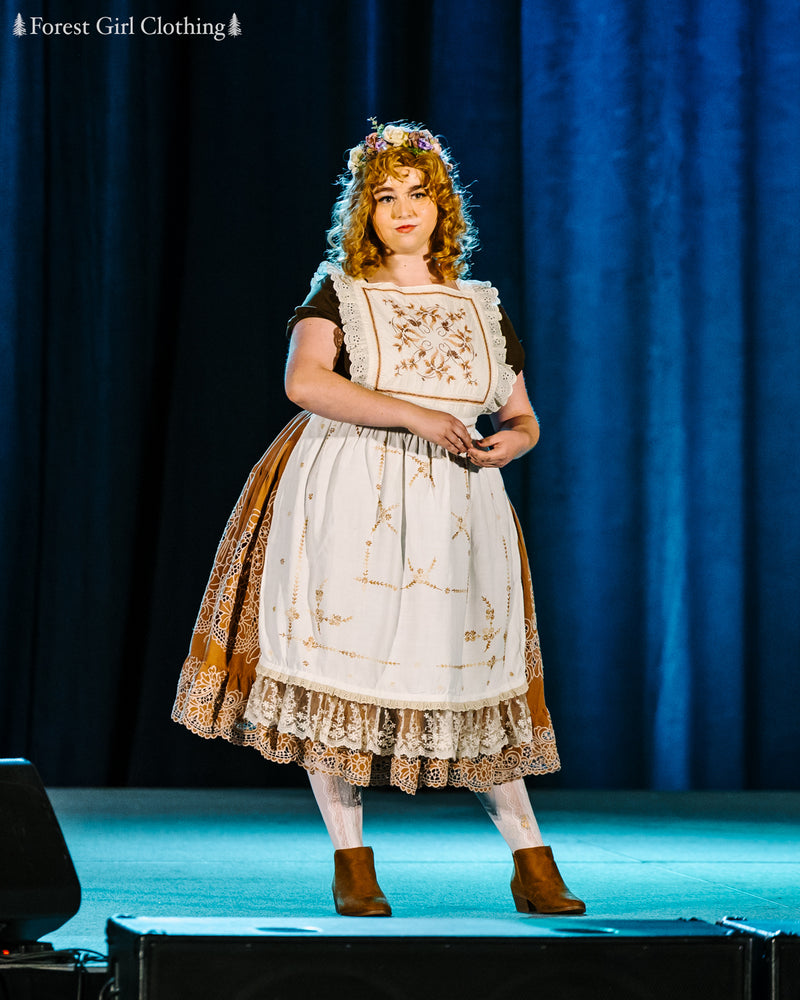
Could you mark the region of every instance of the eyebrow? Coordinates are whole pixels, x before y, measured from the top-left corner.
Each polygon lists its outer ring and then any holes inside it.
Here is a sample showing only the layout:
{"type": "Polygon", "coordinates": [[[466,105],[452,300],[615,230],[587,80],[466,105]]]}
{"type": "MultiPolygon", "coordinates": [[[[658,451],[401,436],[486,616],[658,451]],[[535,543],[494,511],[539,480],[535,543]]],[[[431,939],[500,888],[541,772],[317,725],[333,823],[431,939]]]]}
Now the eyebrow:
{"type": "MultiPolygon", "coordinates": [[[[384,186],[373,190],[373,197],[377,197],[380,193],[387,193],[394,194],[396,189],[384,186]]],[[[419,184],[409,189],[408,193],[412,193],[421,190],[426,190],[426,186],[419,184]]]]}

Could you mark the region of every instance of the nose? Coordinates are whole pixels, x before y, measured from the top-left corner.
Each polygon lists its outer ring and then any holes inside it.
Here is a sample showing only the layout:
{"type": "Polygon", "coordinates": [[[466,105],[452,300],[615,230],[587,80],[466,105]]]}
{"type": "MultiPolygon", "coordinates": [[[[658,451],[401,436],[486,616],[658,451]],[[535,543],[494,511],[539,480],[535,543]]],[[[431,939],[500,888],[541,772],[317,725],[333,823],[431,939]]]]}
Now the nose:
{"type": "Polygon", "coordinates": [[[395,199],[393,206],[393,216],[396,218],[406,218],[413,214],[411,202],[408,200],[401,197],[395,199]]]}

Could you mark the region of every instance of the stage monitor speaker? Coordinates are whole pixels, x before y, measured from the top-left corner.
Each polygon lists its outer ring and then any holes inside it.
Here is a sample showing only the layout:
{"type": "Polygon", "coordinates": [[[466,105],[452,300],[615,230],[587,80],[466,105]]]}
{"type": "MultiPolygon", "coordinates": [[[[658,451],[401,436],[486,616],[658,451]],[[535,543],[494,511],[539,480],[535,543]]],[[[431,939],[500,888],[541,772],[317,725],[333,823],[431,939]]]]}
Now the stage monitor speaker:
{"type": "Polygon", "coordinates": [[[102,995],[109,995],[101,993],[109,978],[107,972],[104,968],[77,969],[73,966],[67,966],[47,968],[28,968],[12,965],[5,969],[0,961],[0,999],[5,1000],[100,1000],[102,995]]]}
{"type": "Polygon", "coordinates": [[[3,944],[32,941],[58,928],[78,911],[80,904],[80,884],[60,828],[40,778],[34,766],[25,759],[2,759],[0,763],[0,940],[3,944]]]}
{"type": "Polygon", "coordinates": [[[720,926],[750,935],[754,939],[753,976],[755,987],[753,1000],[800,1000],[800,921],[749,921],[735,917],[729,917],[718,922],[720,926]]]}
{"type": "Polygon", "coordinates": [[[510,915],[495,919],[456,919],[410,918],[370,919],[336,918],[306,919],[114,917],[107,924],[110,966],[120,1000],[302,1000],[325,997],[352,1000],[406,1000],[421,996],[489,1000],[536,996],[570,1000],[750,1000],[750,938],[700,921],[594,921],[578,917],[546,918],[510,915]]]}

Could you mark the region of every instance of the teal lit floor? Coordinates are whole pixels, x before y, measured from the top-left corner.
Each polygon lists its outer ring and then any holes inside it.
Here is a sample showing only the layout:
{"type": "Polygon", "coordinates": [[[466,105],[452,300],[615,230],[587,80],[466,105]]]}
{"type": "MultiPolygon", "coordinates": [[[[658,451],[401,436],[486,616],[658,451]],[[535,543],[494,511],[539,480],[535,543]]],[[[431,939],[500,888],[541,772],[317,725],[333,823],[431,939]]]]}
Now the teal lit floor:
{"type": "MultiPolygon", "coordinates": [[[[202,790],[59,789],[48,791],[83,886],[83,903],[77,916],[48,939],[58,946],[105,950],[104,923],[111,914],[154,916],[329,917],[334,914],[330,892],[332,853],[309,790],[202,790]]],[[[671,919],[695,917],[712,922],[732,914],[752,921],[800,919],[800,792],[728,793],[568,792],[532,790],[532,799],[546,841],[551,844],[567,884],[586,901],[591,919],[671,919]]],[[[510,854],[476,799],[468,793],[427,793],[411,798],[399,793],[378,791],[365,793],[365,842],[374,846],[379,880],[398,917],[517,919],[509,891],[510,854]]]]}

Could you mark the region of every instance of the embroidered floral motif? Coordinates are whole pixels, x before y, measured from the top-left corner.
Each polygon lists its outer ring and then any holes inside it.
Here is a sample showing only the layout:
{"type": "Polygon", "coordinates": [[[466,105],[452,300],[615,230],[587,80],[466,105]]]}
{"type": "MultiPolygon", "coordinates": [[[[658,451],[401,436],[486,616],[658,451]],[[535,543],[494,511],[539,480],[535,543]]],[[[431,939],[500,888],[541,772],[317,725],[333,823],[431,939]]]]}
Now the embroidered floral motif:
{"type": "Polygon", "coordinates": [[[464,516],[459,515],[454,512],[451,512],[451,516],[455,518],[456,522],[456,531],[451,535],[451,540],[455,540],[459,535],[463,534],[466,538],[467,542],[471,542],[471,537],[466,525],[464,516]]]}
{"type": "Polygon", "coordinates": [[[482,600],[484,604],[485,618],[485,623],[482,631],[470,630],[465,632],[465,640],[471,642],[480,640],[485,643],[484,651],[488,652],[491,644],[500,631],[499,628],[494,627],[495,614],[495,610],[490,601],[483,595],[482,600]]]}
{"type": "Polygon", "coordinates": [[[408,456],[416,464],[416,470],[407,485],[411,486],[418,479],[429,482],[431,486],[435,486],[435,482],[433,476],[432,462],[430,457],[424,460],[413,454],[408,456]]]}
{"type": "Polygon", "coordinates": [[[374,532],[381,524],[385,524],[391,531],[397,534],[397,530],[392,522],[392,517],[393,511],[399,507],[399,504],[394,504],[388,507],[384,507],[382,501],[378,498],[376,510],[376,520],[372,530],[374,532]]]}
{"type": "Polygon", "coordinates": [[[410,557],[407,561],[408,568],[413,577],[405,584],[402,589],[407,590],[412,588],[417,585],[421,585],[426,586],[433,590],[447,594],[462,594],[467,592],[466,588],[441,587],[430,580],[429,576],[437,562],[437,558],[435,556],[426,570],[424,567],[415,567],[411,562],[410,557]]]}
{"type": "Polygon", "coordinates": [[[438,303],[429,306],[412,301],[402,304],[391,297],[383,301],[393,311],[394,346],[402,358],[395,368],[395,374],[407,371],[414,371],[424,380],[435,378],[448,384],[456,380],[455,370],[459,370],[468,385],[477,385],[472,369],[476,354],[467,322],[466,309],[448,310],[438,303]]]}
{"type": "Polygon", "coordinates": [[[338,614],[326,614],[322,608],[322,602],[324,598],[324,587],[327,580],[324,580],[315,590],[315,596],[316,600],[313,618],[318,630],[323,622],[332,626],[338,626],[344,623],[352,620],[352,616],[344,617],[338,614]]]}

